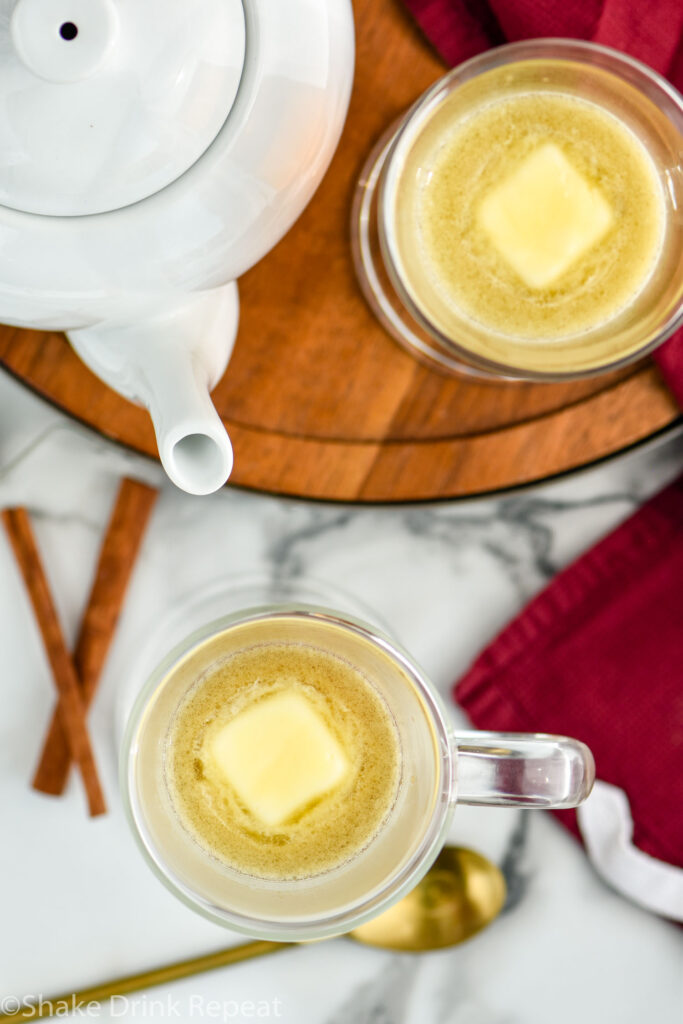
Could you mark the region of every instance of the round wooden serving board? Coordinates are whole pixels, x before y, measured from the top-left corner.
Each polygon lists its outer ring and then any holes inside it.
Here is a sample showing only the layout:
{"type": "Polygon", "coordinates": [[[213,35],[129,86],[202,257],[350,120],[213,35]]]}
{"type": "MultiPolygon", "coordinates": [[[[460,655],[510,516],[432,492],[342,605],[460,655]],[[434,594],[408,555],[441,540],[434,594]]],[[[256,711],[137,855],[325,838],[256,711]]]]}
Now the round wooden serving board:
{"type": "MultiPolygon", "coordinates": [[[[442,375],[418,363],[385,334],[366,306],[354,279],[349,240],[349,214],[355,182],[368,151],[383,131],[444,69],[396,0],[354,0],[358,49],[354,94],[341,144],[322,186],[294,228],[266,258],[240,280],[242,314],[235,354],[213,397],[236,447],[233,483],[250,488],[319,499],[358,501],[400,501],[470,496],[524,484],[583,466],[641,441],[672,424],[679,413],[651,362],[614,375],[579,383],[483,385],[442,375]]],[[[61,335],[0,328],[0,364],[58,407],[112,439],[152,456],[157,453],[148,415],[104,386],[81,364],[61,335]]]]}

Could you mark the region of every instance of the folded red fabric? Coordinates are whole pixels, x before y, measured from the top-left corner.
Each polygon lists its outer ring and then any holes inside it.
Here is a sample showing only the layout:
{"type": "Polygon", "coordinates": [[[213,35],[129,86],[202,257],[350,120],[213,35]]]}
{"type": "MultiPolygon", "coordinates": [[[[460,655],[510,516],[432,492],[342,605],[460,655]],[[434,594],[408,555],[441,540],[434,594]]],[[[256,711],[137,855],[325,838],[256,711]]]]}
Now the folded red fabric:
{"type": "MultiPolygon", "coordinates": [[[[565,37],[585,39],[621,50],[644,62],[668,78],[679,90],[683,91],[683,0],[566,0],[427,0],[403,0],[425,34],[448,64],[454,65],[492,46],[533,37],[565,37]]],[[[668,385],[679,404],[683,407],[683,329],[661,347],[655,356],[668,385]]]]}
{"type": "MultiPolygon", "coordinates": [[[[648,854],[683,868],[683,494],[683,476],[652,499],[620,527],[562,573],[483,652],[455,688],[455,697],[476,725],[489,729],[556,732],[572,735],[586,742],[595,753],[598,777],[626,791],[634,820],[634,843],[648,854]]],[[[557,813],[568,827],[577,831],[574,811],[557,813]]]]}
{"type": "Polygon", "coordinates": [[[532,37],[557,37],[580,38],[607,45],[629,53],[666,76],[680,89],[683,85],[683,6],[679,0],[648,0],[647,4],[623,0],[482,0],[403,0],[426,35],[449,64],[456,64],[492,46],[532,37]]]}

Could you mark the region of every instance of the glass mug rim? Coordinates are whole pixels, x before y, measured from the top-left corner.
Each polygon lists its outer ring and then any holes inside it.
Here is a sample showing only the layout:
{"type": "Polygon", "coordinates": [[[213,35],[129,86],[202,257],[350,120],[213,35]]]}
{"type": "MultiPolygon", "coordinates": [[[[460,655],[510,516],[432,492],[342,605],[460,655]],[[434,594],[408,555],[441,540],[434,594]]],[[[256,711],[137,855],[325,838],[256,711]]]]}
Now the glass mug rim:
{"type": "Polygon", "coordinates": [[[398,127],[387,145],[386,155],[378,183],[378,222],[380,245],[385,268],[394,289],[411,316],[452,357],[460,357],[465,363],[464,370],[474,369],[492,377],[547,382],[585,379],[625,367],[652,353],[683,325],[683,298],[679,300],[667,320],[649,341],[622,356],[586,369],[570,370],[531,370],[501,362],[473,351],[443,332],[414,301],[399,269],[401,262],[397,241],[392,236],[391,206],[395,198],[404,150],[419,134],[422,125],[452,90],[483,73],[508,64],[554,56],[578,63],[594,63],[584,58],[594,55],[609,63],[608,71],[618,76],[620,67],[628,69],[643,81],[663,92],[683,118],[683,95],[665,78],[648,65],[614,48],[583,40],[560,37],[544,37],[510,43],[491,48],[460,63],[443,75],[418,98],[401,119],[398,127]]]}
{"type": "MultiPolygon", "coordinates": [[[[426,873],[443,846],[458,798],[458,749],[455,731],[450,724],[444,702],[427,676],[403,647],[377,627],[345,613],[322,607],[295,602],[247,608],[214,620],[195,630],[173,648],[151,673],[139,692],[128,716],[121,745],[119,768],[120,786],[127,820],[143,856],[159,880],[188,907],[214,922],[249,936],[280,941],[294,941],[329,937],[343,933],[371,919],[412,890],[426,873]],[[408,861],[372,890],[340,910],[300,919],[254,917],[219,906],[177,877],[147,827],[136,788],[137,734],[147,709],[172,679],[180,663],[205,642],[241,625],[286,619],[293,619],[330,624],[381,650],[408,678],[426,708],[435,736],[436,781],[434,807],[423,835],[408,861]]],[[[530,741],[563,738],[540,733],[499,733],[475,730],[456,734],[467,739],[503,738],[530,741]]]]}

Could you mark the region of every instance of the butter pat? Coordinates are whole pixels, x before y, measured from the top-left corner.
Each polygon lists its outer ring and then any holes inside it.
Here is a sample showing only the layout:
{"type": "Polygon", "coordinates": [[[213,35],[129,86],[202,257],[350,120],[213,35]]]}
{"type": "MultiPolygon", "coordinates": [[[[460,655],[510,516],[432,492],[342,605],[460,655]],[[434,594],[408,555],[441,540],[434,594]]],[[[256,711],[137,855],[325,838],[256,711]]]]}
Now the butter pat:
{"type": "Polygon", "coordinates": [[[550,285],[564,274],[576,261],[605,235],[612,223],[612,209],[598,188],[592,185],[574,168],[561,149],[555,144],[547,143],[530,154],[515,171],[506,178],[484,198],[478,212],[479,223],[494,246],[523,281],[531,288],[541,289],[550,285]]]}
{"type": "Polygon", "coordinates": [[[267,826],[278,826],[316,799],[338,786],[348,772],[348,761],[339,743],[311,702],[297,690],[291,689],[272,694],[247,707],[216,732],[210,739],[209,752],[215,766],[251,814],[267,826]]]}

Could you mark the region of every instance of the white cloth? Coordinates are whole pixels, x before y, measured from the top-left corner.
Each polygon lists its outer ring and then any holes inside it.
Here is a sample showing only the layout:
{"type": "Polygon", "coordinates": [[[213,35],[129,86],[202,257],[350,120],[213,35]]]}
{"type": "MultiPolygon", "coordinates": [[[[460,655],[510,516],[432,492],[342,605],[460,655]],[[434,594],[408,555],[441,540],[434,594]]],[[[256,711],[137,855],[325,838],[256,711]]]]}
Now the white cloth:
{"type": "Polygon", "coordinates": [[[628,797],[621,788],[596,780],[592,793],[583,805],[578,808],[577,815],[579,825],[589,858],[598,872],[609,885],[636,903],[662,916],[683,922],[683,870],[652,857],[632,845],[633,823],[628,797]]]}

